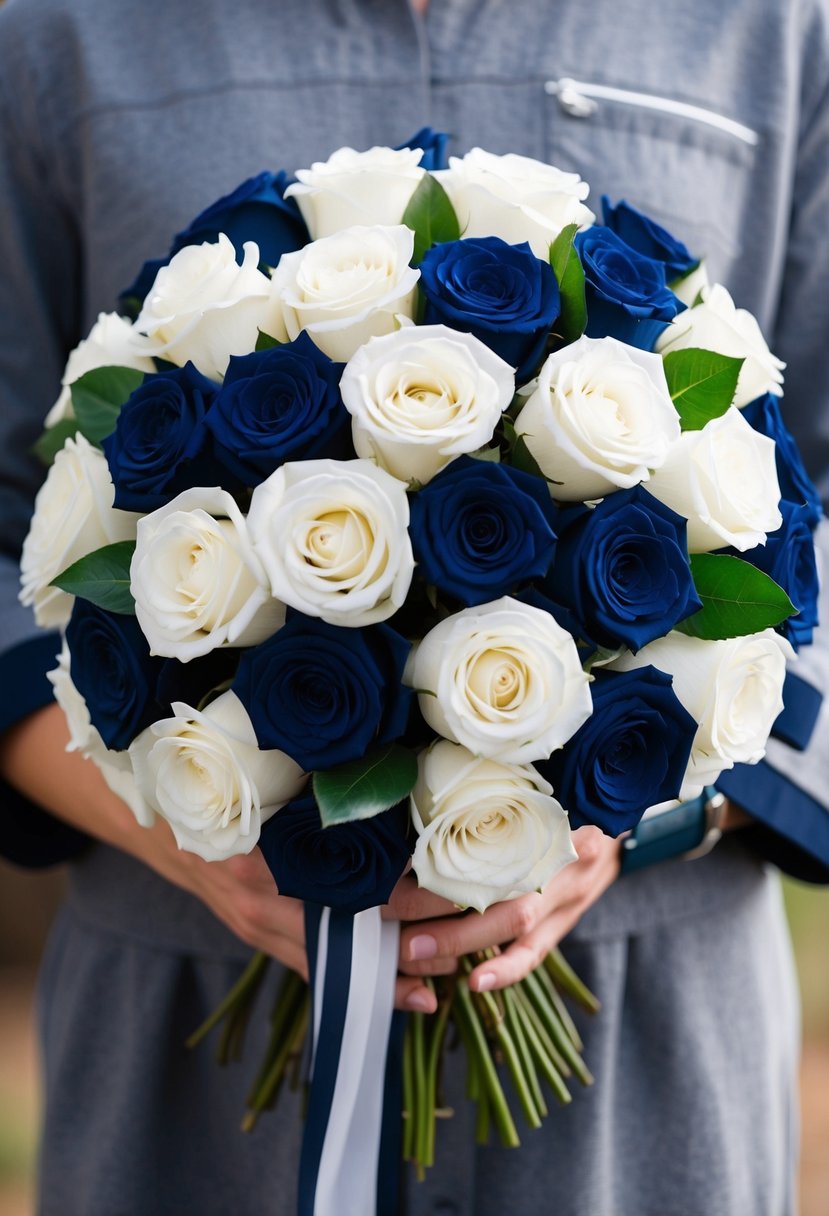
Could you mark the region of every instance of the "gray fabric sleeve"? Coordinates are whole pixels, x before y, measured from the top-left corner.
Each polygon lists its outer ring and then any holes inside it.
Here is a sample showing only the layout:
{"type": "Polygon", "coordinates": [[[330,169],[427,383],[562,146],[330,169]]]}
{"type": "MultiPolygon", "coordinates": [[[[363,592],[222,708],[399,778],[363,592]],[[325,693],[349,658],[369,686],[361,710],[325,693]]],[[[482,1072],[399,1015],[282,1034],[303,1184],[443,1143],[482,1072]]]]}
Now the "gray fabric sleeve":
{"type": "MultiPolygon", "coordinates": [[[[808,469],[820,489],[825,509],[829,506],[829,260],[829,7],[824,3],[814,5],[811,21],[805,25],[801,81],[801,120],[784,277],[774,333],[769,336],[772,350],[786,361],[783,410],[785,420],[797,440],[808,469]]],[[[804,648],[792,666],[793,674],[817,687],[824,695],[823,706],[806,752],[797,751],[776,739],[769,740],[766,763],[825,808],[829,795],[829,524],[825,520],[816,535],[821,576],[820,627],[811,646],[804,648]]]]}
{"type": "Polygon", "coordinates": [[[0,196],[3,200],[3,221],[0,225],[0,315],[4,319],[0,331],[0,655],[33,636],[35,627],[31,612],[18,604],[18,557],[31,512],[34,495],[45,473],[29,452],[41,429],[43,416],[56,398],[67,353],[78,342],[81,294],[78,243],[75,224],[57,186],[48,154],[48,115],[38,98],[37,74],[26,64],[14,22],[0,23],[0,196]]]}

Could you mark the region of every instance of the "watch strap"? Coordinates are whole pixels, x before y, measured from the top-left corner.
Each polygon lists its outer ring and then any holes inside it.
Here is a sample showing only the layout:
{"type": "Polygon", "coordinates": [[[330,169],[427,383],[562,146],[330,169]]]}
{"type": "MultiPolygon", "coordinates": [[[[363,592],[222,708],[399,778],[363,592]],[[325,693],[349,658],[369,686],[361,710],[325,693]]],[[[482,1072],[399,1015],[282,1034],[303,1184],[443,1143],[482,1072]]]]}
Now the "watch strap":
{"type": "Polygon", "coordinates": [[[626,873],[678,856],[698,857],[709,851],[721,836],[720,823],[726,800],[713,786],[707,786],[696,798],[683,802],[668,810],[642,819],[632,833],[622,841],[621,872],[626,873]]]}

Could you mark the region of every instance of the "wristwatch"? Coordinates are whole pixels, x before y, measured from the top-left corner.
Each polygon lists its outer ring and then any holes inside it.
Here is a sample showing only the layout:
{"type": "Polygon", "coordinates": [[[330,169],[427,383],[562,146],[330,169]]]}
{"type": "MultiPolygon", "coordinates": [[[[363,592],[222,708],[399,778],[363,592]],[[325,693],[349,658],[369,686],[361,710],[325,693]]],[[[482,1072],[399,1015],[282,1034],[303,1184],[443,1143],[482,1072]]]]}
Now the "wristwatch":
{"type": "Polygon", "coordinates": [[[626,873],[677,856],[693,859],[706,855],[721,838],[727,799],[712,786],[706,786],[698,797],[681,803],[672,809],[642,819],[632,833],[622,841],[621,872],[626,873]]]}

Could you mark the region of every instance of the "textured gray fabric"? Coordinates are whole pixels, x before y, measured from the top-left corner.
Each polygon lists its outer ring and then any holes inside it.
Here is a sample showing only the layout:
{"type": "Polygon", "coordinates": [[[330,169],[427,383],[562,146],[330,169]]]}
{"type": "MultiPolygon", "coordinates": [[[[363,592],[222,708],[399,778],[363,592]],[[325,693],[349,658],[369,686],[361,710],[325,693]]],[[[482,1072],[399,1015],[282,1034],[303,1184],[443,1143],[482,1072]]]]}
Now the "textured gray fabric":
{"type": "MultiPolygon", "coordinates": [[[[755,865],[708,913],[694,909],[670,922],[565,943],[568,958],[604,1001],[597,1018],[578,1017],[597,1084],[586,1091],[574,1085],[572,1107],[553,1110],[541,1131],[525,1133],[520,1151],[474,1147],[474,1113],[464,1097],[460,1054],[450,1054],[445,1097],[457,1114],[439,1126],[437,1162],[424,1185],[409,1177],[400,1210],[408,1216],[539,1216],[794,1216],[791,1169],[797,1134],[793,1081],[797,1061],[798,1021],[790,954],[776,880],[755,865]]],[[[41,1216],[291,1216],[301,1124],[296,1098],[288,1091],[250,1137],[237,1130],[246,1090],[262,1045],[275,974],[261,993],[243,1061],[219,1072],[208,1044],[189,1054],[182,1042],[232,984],[243,964],[231,935],[188,940],[189,958],[158,934],[151,907],[140,910],[145,891],[124,886],[116,870],[108,906],[76,888],[49,945],[40,994],[41,1034],[48,1045],[41,1216]]],[[[722,850],[736,874],[749,868],[731,841],[722,850]]],[[[665,883],[678,879],[679,871],[704,862],[666,865],[665,883]]]]}
{"type": "MultiPolygon", "coordinates": [[[[789,366],[786,407],[816,472],[829,470],[826,256],[829,20],[824,0],[700,0],[692,6],[601,0],[588,5],[545,0],[432,0],[426,23],[415,21],[402,0],[254,0],[117,4],[99,0],[8,0],[0,11],[0,198],[0,289],[4,498],[0,504],[6,552],[19,543],[37,472],[20,458],[56,395],[64,356],[147,257],[165,251],[171,234],[207,203],[258,169],[303,166],[344,144],[398,143],[424,122],[454,133],[457,152],[478,143],[495,152],[515,151],[578,170],[592,185],[595,206],[604,190],[646,209],[708,258],[712,274],[755,311],[789,366]],[[760,134],[754,149],[720,130],[661,111],[603,103],[589,120],[565,114],[543,84],[565,76],[677,98],[746,123],[760,134]]],[[[624,880],[584,919],[571,952],[606,1004],[589,1030],[588,1053],[601,1081],[508,1158],[493,1149],[476,1155],[462,1123],[449,1126],[434,1177],[411,1199],[413,1213],[554,1213],[558,1216],[787,1216],[793,1137],[793,991],[773,879],[732,842],[703,863],[679,863],[624,880]]],[[[42,1216],[220,1216],[291,1212],[299,1129],[288,1108],[247,1141],[235,1129],[245,1083],[239,1072],[217,1077],[207,1052],[184,1059],[180,1040],[238,972],[241,947],[197,903],[134,864],[99,847],[74,872],[73,893],[45,960],[41,1001],[48,1105],[42,1164],[42,1216]]],[[[32,630],[14,604],[11,578],[2,614],[5,647],[32,630]]]]}

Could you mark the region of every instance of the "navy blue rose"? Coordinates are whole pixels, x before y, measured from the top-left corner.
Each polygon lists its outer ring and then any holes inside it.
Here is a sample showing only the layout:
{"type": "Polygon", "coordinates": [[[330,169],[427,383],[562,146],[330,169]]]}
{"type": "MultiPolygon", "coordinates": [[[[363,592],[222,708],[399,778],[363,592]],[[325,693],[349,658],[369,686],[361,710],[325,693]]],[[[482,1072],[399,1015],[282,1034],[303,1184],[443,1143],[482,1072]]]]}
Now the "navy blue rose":
{"type": "Polygon", "coordinates": [[[759,432],[774,440],[776,466],[782,499],[806,506],[809,524],[813,529],[822,517],[823,513],[820,496],[805,467],[798,446],[782,419],[778,396],[768,393],[745,406],[742,411],[743,417],[759,432]]]}
{"type": "Polygon", "coordinates": [[[575,244],[584,269],[588,318],[586,334],[594,338],[611,336],[632,346],[650,351],[667,325],[685,306],[666,285],[665,270],[661,265],[631,248],[610,228],[594,225],[576,235],[575,244]]]}
{"type": "Polygon", "coordinates": [[[191,706],[200,706],[208,695],[222,686],[227,688],[237,669],[239,652],[229,647],[218,647],[205,655],[194,658],[185,663],[171,657],[161,660],[155,691],[155,697],[164,712],[161,716],[170,716],[172,701],[183,702],[191,706]]]}
{"type": "Polygon", "coordinates": [[[553,558],[556,540],[553,524],[555,510],[544,480],[502,464],[462,457],[454,461],[410,499],[410,534],[421,577],[469,607],[498,597],[546,573],[553,558]]]}
{"type": "Polygon", "coordinates": [[[293,199],[284,199],[284,192],[293,180],[283,170],[276,174],[264,171],[240,184],[233,192],[219,199],[203,211],[181,232],[176,235],[167,256],[147,261],[133,284],[122,293],[121,306],[130,315],[137,315],[159,269],[167,264],[177,252],[189,245],[216,241],[220,232],[227,234],[237,252],[237,260],[241,263],[244,242],[253,240],[259,248],[260,263],[274,267],[284,253],[300,249],[311,239],[293,199]]]}
{"type": "Polygon", "coordinates": [[[280,894],[339,909],[352,914],[387,902],[411,855],[406,836],[408,813],[406,803],[368,819],[323,827],[313,794],[305,794],[283,807],[262,826],[259,844],[280,894]]]}
{"type": "Polygon", "coordinates": [[[699,259],[694,258],[683,243],[649,217],[622,200],[614,208],[605,194],[602,199],[604,225],[615,232],[631,249],[663,265],[668,281],[685,276],[698,265],[699,259]]]}
{"type": "Polygon", "coordinates": [[[224,382],[205,421],[213,435],[217,458],[247,486],[256,486],[287,460],[322,458],[348,459],[352,454],[350,419],[339,394],[339,380],[344,366],[332,362],[303,332],[294,342],[247,355],[231,356],[224,382]]]}
{"type": "Polygon", "coordinates": [[[811,642],[813,631],[818,623],[818,606],[819,584],[809,507],[804,504],[795,504],[784,499],[779,503],[783,522],[780,528],[767,536],[766,543],[738,555],[766,573],[785,590],[798,612],[780,626],[780,630],[796,649],[811,642]]]}
{"type": "Polygon", "coordinates": [[[446,148],[450,138],[448,134],[434,131],[431,127],[424,127],[419,130],[408,140],[397,146],[395,150],[412,149],[421,149],[423,153],[420,163],[421,167],[429,172],[446,169],[448,165],[446,154],[446,148]]]}
{"type": "Polygon", "coordinates": [[[634,651],[671,630],[676,623],[701,608],[690,570],[686,538],[687,520],[648,493],[641,485],[606,496],[594,509],[580,504],[560,510],[556,518],[558,543],[554,562],[545,582],[546,593],[569,609],[580,625],[579,634],[611,649],[622,643],[634,651]]]}
{"type": "Polygon", "coordinates": [[[550,265],[535,256],[527,243],[511,245],[496,237],[463,239],[431,246],[421,262],[420,288],[425,298],[424,320],[426,324],[442,324],[474,335],[515,369],[519,383],[531,377],[543,359],[545,344],[560,310],[559,288],[550,265]]]}
{"type": "Polygon", "coordinates": [[[218,484],[222,481],[222,470],[213,458],[211,442],[205,419],[219,386],[202,376],[189,361],[184,368],[174,368],[145,376],[143,383],[131,394],[119,413],[115,431],[102,442],[115,489],[114,506],[123,510],[149,512],[163,505],[180,492],[191,487],[218,484]]]}
{"type": "Polygon", "coordinates": [[[598,670],[591,686],[594,713],[551,760],[536,765],[553,786],[556,797],[568,811],[573,828],[592,823],[612,837],[635,827],[647,807],[678,797],[698,724],[682,705],[672,689],[672,677],[649,665],[625,672],[598,670]]]}
{"type": "Polygon", "coordinates": [[[232,688],[247,709],[261,749],[281,749],[307,771],[327,769],[362,756],[373,742],[389,742],[405,731],[413,692],[401,683],[410,644],[387,625],[343,629],[297,613],[271,639],[243,652],[232,688]]]}
{"type": "Polygon", "coordinates": [[[109,749],[124,751],[140,732],[163,715],[155,696],[156,682],[163,660],[151,657],[148,643],[134,616],[110,613],[79,597],[74,604],[70,621],[65,631],[70,653],[70,674],[73,683],[86,702],[92,723],[109,749]]]}

